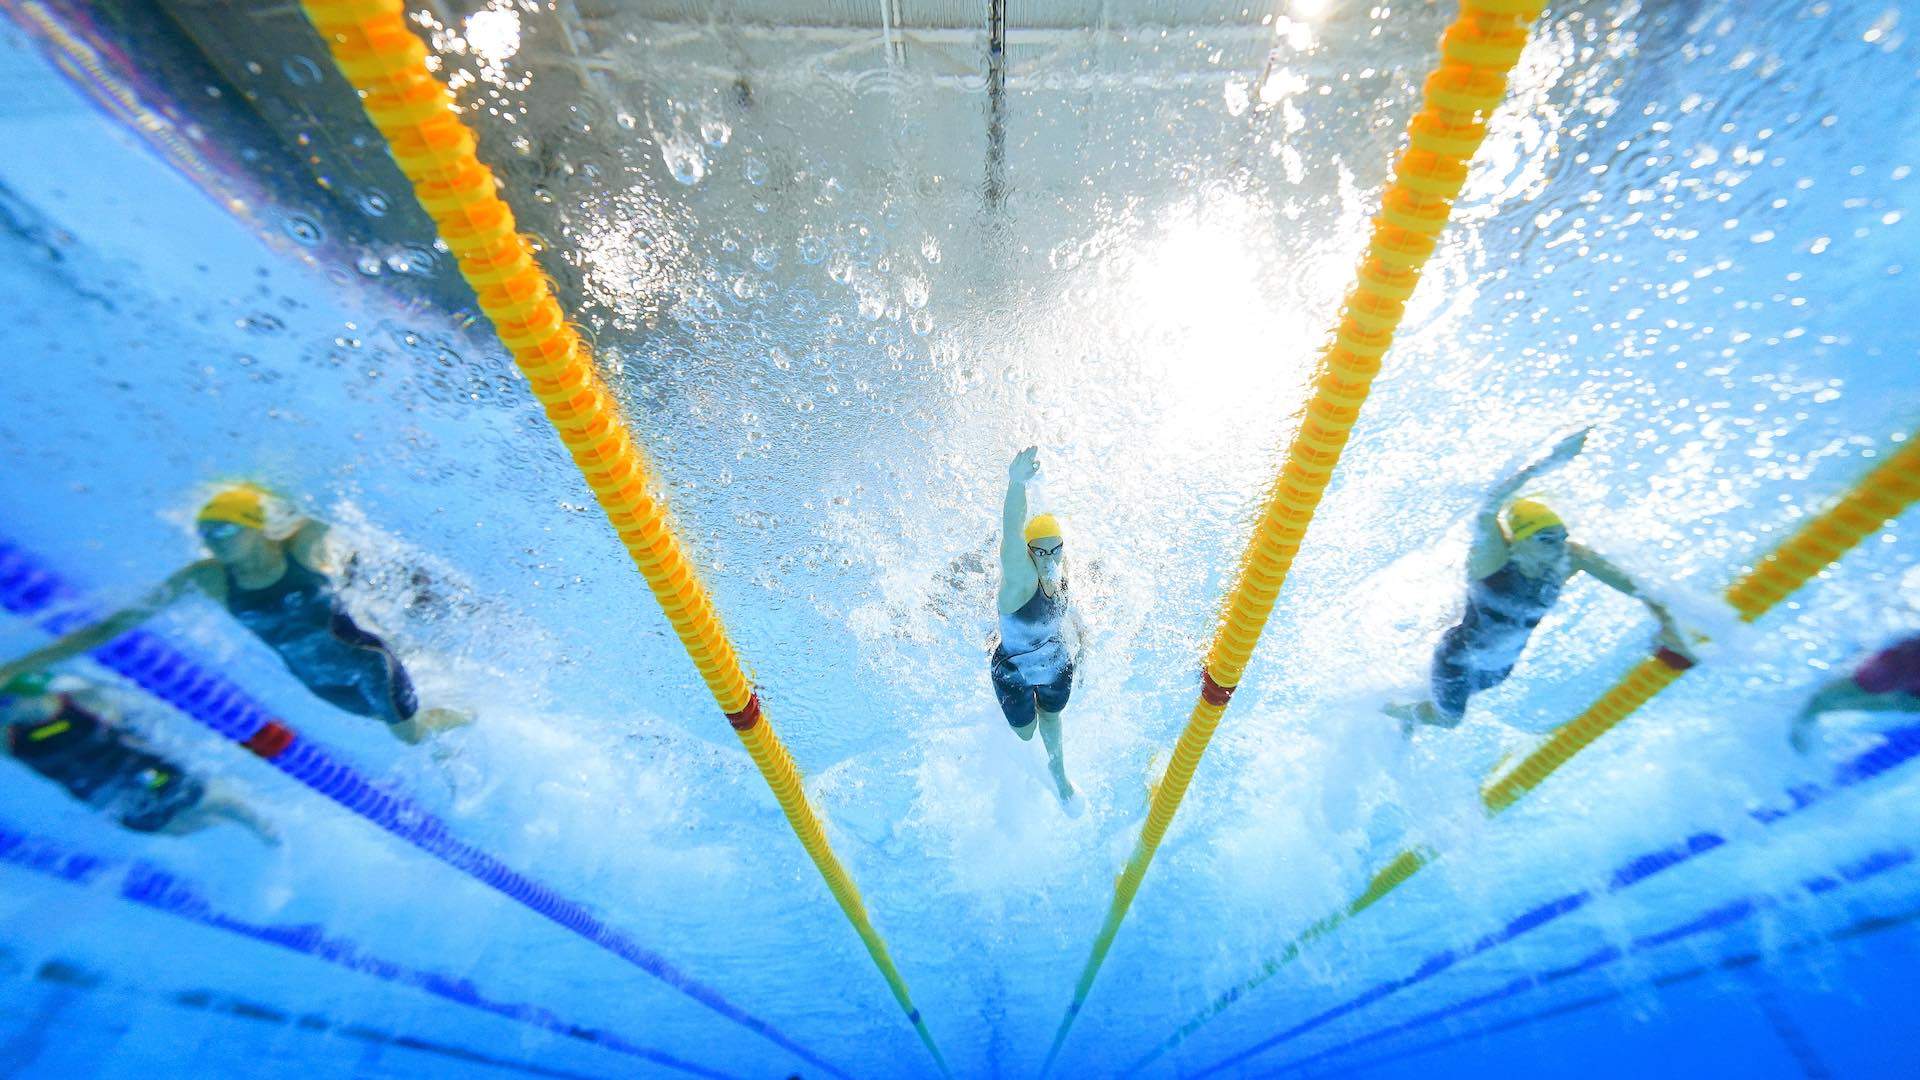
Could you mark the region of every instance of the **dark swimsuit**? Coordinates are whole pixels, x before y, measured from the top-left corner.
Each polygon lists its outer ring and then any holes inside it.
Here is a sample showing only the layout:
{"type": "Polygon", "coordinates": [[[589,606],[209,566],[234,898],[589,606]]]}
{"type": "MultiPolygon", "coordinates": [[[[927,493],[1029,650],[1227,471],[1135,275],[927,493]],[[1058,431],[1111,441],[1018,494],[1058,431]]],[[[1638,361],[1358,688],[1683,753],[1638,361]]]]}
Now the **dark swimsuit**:
{"type": "Polygon", "coordinates": [[[1466,611],[1460,623],[1445,632],[1434,654],[1431,677],[1433,701],[1442,714],[1457,720],[1463,716],[1472,695],[1498,685],[1508,678],[1534,628],[1559,599],[1565,576],[1554,572],[1538,579],[1523,574],[1510,562],[1490,576],[1470,582],[1466,611]]]}
{"type": "Polygon", "coordinates": [[[1066,707],[1070,698],[1074,668],[1059,631],[1068,605],[1064,595],[1049,596],[1037,586],[1034,595],[1015,612],[1002,618],[1025,631],[1031,646],[1010,654],[1003,641],[996,643],[989,666],[995,692],[1008,723],[1018,730],[1036,721],[1036,709],[1058,714],[1066,707]]]}
{"type": "Polygon", "coordinates": [[[356,625],[335,597],[331,579],[287,556],[285,573],[275,582],[258,590],[241,587],[230,569],[226,569],[227,608],[234,617],[278,653],[289,670],[316,695],[345,711],[395,724],[410,720],[417,711],[417,700],[406,670],[382,640],[356,625]]]}
{"type": "Polygon", "coordinates": [[[6,732],[9,752],[32,770],[61,785],[75,798],[96,809],[108,812],[125,827],[138,832],[159,832],[183,812],[199,804],[205,793],[204,785],[159,756],[130,744],[125,735],[61,694],[59,710],[54,716],[36,723],[11,723],[6,732]]]}

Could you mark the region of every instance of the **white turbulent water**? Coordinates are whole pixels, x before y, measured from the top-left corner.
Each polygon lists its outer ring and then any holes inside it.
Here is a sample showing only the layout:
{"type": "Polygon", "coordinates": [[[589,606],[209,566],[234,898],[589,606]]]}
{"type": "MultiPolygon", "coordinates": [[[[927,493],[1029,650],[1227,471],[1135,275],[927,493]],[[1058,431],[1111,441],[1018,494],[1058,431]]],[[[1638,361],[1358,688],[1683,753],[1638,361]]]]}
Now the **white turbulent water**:
{"type": "MultiPolygon", "coordinates": [[[[708,73],[739,31],[722,21],[675,42],[595,30],[621,75],[532,74],[490,28],[437,42],[466,82],[483,146],[622,395],[730,626],[934,1032],[962,1075],[1027,1075],[1045,1048],[1139,824],[1147,780],[1184,719],[1216,607],[1332,319],[1446,10],[1348,11],[1285,33],[1271,73],[1129,80],[1184,49],[1208,56],[1209,30],[1108,38],[1104,54],[1039,60],[1010,95],[1009,204],[981,208],[982,82],[947,85],[905,69],[854,80],[755,36],[751,106],[708,73]],[[1092,810],[1067,821],[1047,793],[1038,748],[1007,735],[985,680],[994,536],[1008,457],[1039,443],[1048,505],[1063,516],[1094,645],[1068,717],[1068,763],[1092,810]]],[[[1117,1069],[1350,896],[1407,842],[1434,843],[1447,858],[1196,1035],[1170,1063],[1192,1070],[1694,829],[1720,828],[1748,843],[1316,1036],[1326,1042],[1481,990],[1908,834],[1915,780],[1898,777],[1786,831],[1740,826],[1744,806],[1816,771],[1785,750],[1784,714],[1827,671],[1920,619],[1911,523],[1893,525],[1757,632],[1734,630],[1716,595],[1740,567],[1920,421],[1911,279],[1920,104],[1914,13],[1895,4],[1703,3],[1556,8],[1531,47],[1239,694],[1068,1048],[1075,1072],[1117,1069]],[[1497,762],[1577,711],[1646,651],[1653,628],[1637,606],[1583,582],[1543,627],[1512,681],[1478,700],[1469,726],[1403,742],[1376,707],[1419,691],[1431,642],[1457,610],[1467,513],[1510,464],[1576,423],[1597,425],[1584,456],[1540,486],[1575,530],[1716,636],[1711,663],[1495,823],[1478,815],[1476,785],[1497,762]]],[[[9,29],[6,64],[23,103],[0,114],[7,217],[0,527],[115,603],[195,554],[185,519],[212,481],[258,476],[344,528],[372,570],[354,600],[407,654],[428,700],[469,704],[482,718],[440,750],[409,750],[315,703],[209,609],[185,607],[162,624],[366,770],[401,782],[470,838],[555,885],[824,1055],[865,1075],[924,1071],[920,1051],[498,346],[248,230],[88,111],[9,29]]],[[[94,849],[149,854],[213,886],[229,908],[284,922],[319,921],[385,952],[719,1068],[764,1075],[792,1060],[171,718],[154,717],[161,743],[258,793],[288,837],[266,856],[231,835],[147,844],[79,818],[46,786],[6,776],[8,817],[94,849]]],[[[5,937],[16,951],[89,950],[128,914],[102,899],[50,932],[26,907],[69,886],[10,878],[5,937]]],[[[277,978],[270,969],[230,975],[273,992],[459,1028],[434,998],[373,997],[349,974],[277,978]]],[[[1770,914],[1763,939],[1843,921],[1817,903],[1770,914]]],[[[523,56],[555,50],[553,23],[527,18],[523,56]]],[[[36,640],[6,621],[0,652],[36,640]]],[[[1609,976],[1639,986],[1659,964],[1609,976]]]]}

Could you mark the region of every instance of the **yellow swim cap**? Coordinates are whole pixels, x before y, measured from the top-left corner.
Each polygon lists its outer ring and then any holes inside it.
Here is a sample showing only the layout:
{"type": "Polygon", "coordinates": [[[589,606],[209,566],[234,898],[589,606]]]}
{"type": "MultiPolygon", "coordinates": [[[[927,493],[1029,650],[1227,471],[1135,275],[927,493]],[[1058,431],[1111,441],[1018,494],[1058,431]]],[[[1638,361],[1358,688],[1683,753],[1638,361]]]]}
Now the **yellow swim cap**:
{"type": "Polygon", "coordinates": [[[222,490],[205,503],[196,516],[196,522],[226,522],[262,530],[266,524],[266,512],[264,494],[260,489],[251,485],[242,484],[222,490]]]}
{"type": "Polygon", "coordinates": [[[1544,504],[1533,500],[1522,499],[1516,501],[1509,507],[1507,515],[1509,542],[1517,543],[1548,528],[1558,527],[1565,530],[1564,522],[1554,511],[1544,504]]]}
{"type": "Polygon", "coordinates": [[[1054,515],[1045,513],[1034,516],[1026,525],[1023,532],[1023,539],[1029,543],[1037,539],[1064,536],[1060,526],[1054,515]]]}

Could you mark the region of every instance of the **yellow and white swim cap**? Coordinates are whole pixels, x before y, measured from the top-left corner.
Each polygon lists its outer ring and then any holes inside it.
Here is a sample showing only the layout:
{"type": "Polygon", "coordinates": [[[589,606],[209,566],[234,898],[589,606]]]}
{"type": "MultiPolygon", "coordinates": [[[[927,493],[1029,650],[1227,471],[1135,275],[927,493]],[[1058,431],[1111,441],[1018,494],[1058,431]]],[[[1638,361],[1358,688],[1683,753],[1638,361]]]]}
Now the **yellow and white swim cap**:
{"type": "Polygon", "coordinates": [[[205,503],[196,516],[196,522],[227,522],[255,529],[264,529],[266,522],[265,493],[260,489],[248,483],[223,489],[205,503]]]}
{"type": "Polygon", "coordinates": [[[1035,516],[1027,523],[1023,531],[1023,539],[1028,543],[1047,537],[1063,537],[1063,532],[1055,515],[1043,513],[1035,516]]]}
{"type": "Polygon", "coordinates": [[[1508,534],[1510,542],[1517,543],[1548,528],[1558,527],[1565,530],[1565,524],[1555,512],[1543,503],[1534,500],[1520,499],[1511,504],[1507,513],[1508,534]]]}

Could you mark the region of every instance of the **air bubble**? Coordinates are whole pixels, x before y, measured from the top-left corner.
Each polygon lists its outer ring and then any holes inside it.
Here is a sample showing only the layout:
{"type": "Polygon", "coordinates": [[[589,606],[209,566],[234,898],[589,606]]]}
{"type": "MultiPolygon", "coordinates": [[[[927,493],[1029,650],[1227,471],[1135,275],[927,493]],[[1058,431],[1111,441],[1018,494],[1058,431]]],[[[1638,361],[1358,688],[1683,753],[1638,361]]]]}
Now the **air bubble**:
{"type": "Polygon", "coordinates": [[[316,85],[322,81],[322,69],[311,59],[302,55],[294,55],[286,58],[282,64],[282,71],[287,80],[296,87],[306,87],[316,85]]]}
{"type": "Polygon", "coordinates": [[[662,158],[675,180],[685,185],[698,184],[704,177],[707,165],[704,155],[697,143],[676,138],[665,141],[661,146],[662,158]]]}
{"type": "Polygon", "coordinates": [[[286,234],[300,244],[310,247],[318,245],[324,238],[324,232],[318,223],[310,217],[300,214],[287,214],[283,220],[282,227],[286,234]]]}

